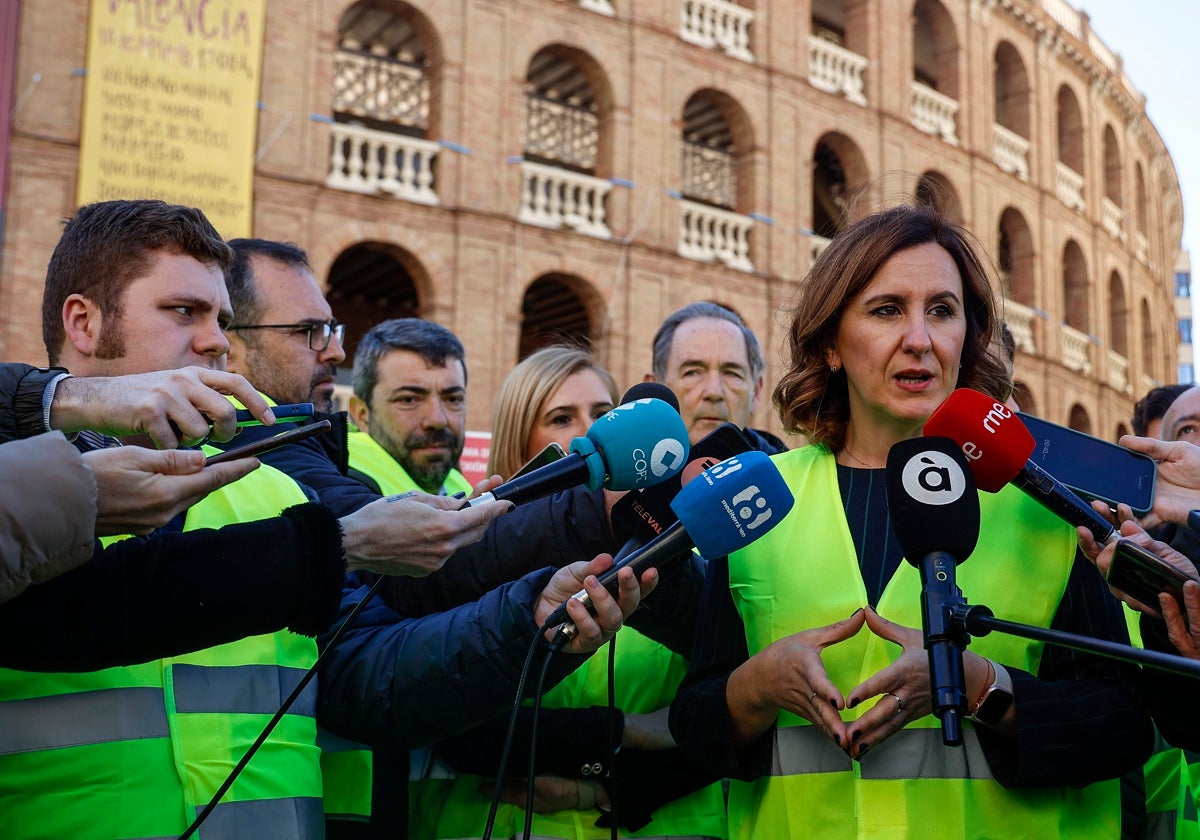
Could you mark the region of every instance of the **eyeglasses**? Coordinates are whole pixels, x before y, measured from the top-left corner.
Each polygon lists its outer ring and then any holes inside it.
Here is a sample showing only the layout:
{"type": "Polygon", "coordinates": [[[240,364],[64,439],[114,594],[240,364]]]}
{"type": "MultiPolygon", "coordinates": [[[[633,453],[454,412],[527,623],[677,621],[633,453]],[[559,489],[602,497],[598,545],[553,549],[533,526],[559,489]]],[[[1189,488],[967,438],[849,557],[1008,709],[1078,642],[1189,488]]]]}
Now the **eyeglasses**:
{"type": "Polygon", "coordinates": [[[238,331],[264,329],[285,329],[292,330],[298,333],[302,331],[307,332],[307,341],[309,349],[318,352],[324,351],[329,345],[332,338],[336,337],[340,344],[343,340],[346,326],[335,319],[327,322],[313,322],[293,324],[255,325],[228,326],[227,331],[238,331]]]}

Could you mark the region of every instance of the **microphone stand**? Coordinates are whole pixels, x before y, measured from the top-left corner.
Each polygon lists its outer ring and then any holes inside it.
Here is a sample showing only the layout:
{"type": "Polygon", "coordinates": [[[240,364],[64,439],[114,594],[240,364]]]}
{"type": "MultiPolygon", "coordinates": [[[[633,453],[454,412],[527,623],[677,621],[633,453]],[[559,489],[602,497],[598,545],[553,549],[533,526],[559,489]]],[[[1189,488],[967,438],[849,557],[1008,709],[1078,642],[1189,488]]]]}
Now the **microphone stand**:
{"type": "Polygon", "coordinates": [[[985,605],[968,605],[964,602],[952,609],[948,621],[969,636],[984,636],[993,631],[1049,643],[1128,663],[1141,665],[1200,680],[1200,661],[1162,652],[1136,648],[1132,646],[1061,631],[1024,624],[994,617],[994,613],[985,605]]]}
{"type": "MultiPolygon", "coordinates": [[[[983,637],[994,631],[1081,651],[1127,663],[1141,665],[1200,680],[1200,662],[1176,655],[1137,648],[1124,644],[997,618],[986,605],[969,605],[961,595],[939,598],[937,604],[930,604],[928,615],[934,626],[943,627],[942,635],[956,644],[954,657],[961,672],[961,652],[973,636],[983,637]]],[[[962,740],[960,730],[957,740],[952,740],[953,728],[959,726],[958,713],[962,708],[950,705],[937,714],[942,719],[943,741],[947,746],[959,746],[962,740]]],[[[935,693],[934,702],[935,711],[939,709],[940,695],[935,693]]]]}

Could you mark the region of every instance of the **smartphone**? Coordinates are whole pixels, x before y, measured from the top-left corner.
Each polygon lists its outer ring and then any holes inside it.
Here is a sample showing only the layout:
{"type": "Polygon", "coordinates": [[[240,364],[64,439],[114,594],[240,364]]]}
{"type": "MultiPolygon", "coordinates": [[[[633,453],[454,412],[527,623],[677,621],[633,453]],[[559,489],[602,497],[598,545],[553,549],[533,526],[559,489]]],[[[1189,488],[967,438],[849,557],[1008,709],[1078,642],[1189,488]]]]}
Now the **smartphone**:
{"type": "Polygon", "coordinates": [[[1161,617],[1158,596],[1160,592],[1168,592],[1173,596],[1186,616],[1182,591],[1183,583],[1197,578],[1186,574],[1130,540],[1122,539],[1117,542],[1106,578],[1108,584],[1141,602],[1161,617]]]}
{"type": "Polygon", "coordinates": [[[566,452],[559,443],[551,442],[543,449],[520,468],[511,478],[520,477],[560,459],[566,456],[566,452]]]}
{"type": "MultiPolygon", "coordinates": [[[[277,423],[297,422],[312,418],[314,414],[314,407],[312,403],[299,403],[297,404],[279,404],[271,407],[277,423]]],[[[238,427],[243,427],[261,425],[261,421],[254,417],[249,410],[245,409],[236,410],[236,422],[238,427]]]]}
{"type": "Polygon", "coordinates": [[[329,431],[332,425],[328,419],[313,424],[292,428],[271,437],[265,437],[248,444],[217,453],[206,458],[205,466],[211,465],[246,457],[260,455],[291,443],[329,431]]]}
{"type": "Polygon", "coordinates": [[[1142,516],[1149,512],[1153,504],[1157,466],[1155,461],[1147,456],[1106,441],[1019,411],[1018,416],[1035,438],[1035,449],[1029,458],[1055,478],[1087,500],[1101,500],[1114,509],[1119,502],[1129,505],[1135,514],[1142,516]]]}

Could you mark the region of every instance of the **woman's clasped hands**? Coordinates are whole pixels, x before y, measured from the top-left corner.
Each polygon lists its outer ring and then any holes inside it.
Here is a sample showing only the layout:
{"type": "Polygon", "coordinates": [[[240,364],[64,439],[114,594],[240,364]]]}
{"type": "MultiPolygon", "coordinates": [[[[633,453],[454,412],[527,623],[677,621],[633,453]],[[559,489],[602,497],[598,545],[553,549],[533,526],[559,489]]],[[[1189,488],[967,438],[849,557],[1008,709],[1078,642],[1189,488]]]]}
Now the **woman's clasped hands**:
{"type": "MultiPolygon", "coordinates": [[[[825,626],[802,631],[774,642],[764,653],[771,652],[772,670],[777,676],[779,707],[806,719],[852,758],[859,759],[909,723],[931,713],[932,703],[929,666],[922,631],[888,621],[868,605],[849,617],[825,626]],[[900,647],[903,651],[897,659],[844,694],[828,675],[821,655],[822,651],[856,636],[865,627],[868,632],[900,647]],[[855,719],[844,719],[844,712],[874,699],[873,705],[855,719]]],[[[981,685],[986,678],[987,660],[967,652],[964,656],[964,670],[968,686],[981,685]]]]}

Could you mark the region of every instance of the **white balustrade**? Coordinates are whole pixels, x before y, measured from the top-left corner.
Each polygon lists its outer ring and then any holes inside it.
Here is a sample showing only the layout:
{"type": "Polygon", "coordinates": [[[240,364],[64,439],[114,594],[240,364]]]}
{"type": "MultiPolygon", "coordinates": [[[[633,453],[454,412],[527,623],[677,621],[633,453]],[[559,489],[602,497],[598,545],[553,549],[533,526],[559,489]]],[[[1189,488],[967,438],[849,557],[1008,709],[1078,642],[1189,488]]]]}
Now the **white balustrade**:
{"type": "Polygon", "coordinates": [[[1149,264],[1149,241],[1146,235],[1139,231],[1135,233],[1135,255],[1138,260],[1144,264],[1149,264]]]}
{"type": "Polygon", "coordinates": [[[1065,0],[1041,0],[1041,5],[1057,23],[1077,38],[1082,38],[1082,23],[1079,11],[1065,0]]]}
{"type": "Polygon", "coordinates": [[[680,39],[710,49],[720,47],[728,56],[749,62],[754,60],[749,48],[750,40],[749,33],[754,17],[753,11],[728,0],[681,0],[681,18],[680,39]]]}
{"type": "Polygon", "coordinates": [[[605,199],[612,185],[606,180],[556,167],[524,161],[520,165],[522,181],[521,192],[521,203],[518,220],[523,223],[551,229],[569,228],[578,233],[599,238],[610,238],[610,231],[606,223],[605,199]]]}
{"type": "Polygon", "coordinates": [[[869,59],[825,39],[809,35],[809,81],[816,88],[837,95],[841,95],[850,102],[865,107],[868,103],[864,93],[863,71],[869,66],[869,59]]]}
{"type": "Polygon", "coordinates": [[[921,83],[914,81],[912,85],[912,122],[920,130],[928,134],[941,136],[944,141],[952,145],[959,145],[956,133],[956,115],[959,106],[958,102],[921,83]]]}
{"type": "Polygon", "coordinates": [[[1112,350],[1107,350],[1108,370],[1108,381],[1110,386],[1119,392],[1128,394],[1132,393],[1132,386],[1128,375],[1129,363],[1127,358],[1112,350]]]}
{"type": "Polygon", "coordinates": [[[342,123],[334,123],[331,128],[331,156],[326,185],[333,188],[366,194],[384,193],[404,200],[427,205],[438,205],[439,199],[433,185],[433,165],[440,148],[436,142],[342,123]]]}
{"type": "Polygon", "coordinates": [[[1016,348],[1021,351],[1030,354],[1036,353],[1036,349],[1034,333],[1034,320],[1037,313],[1031,308],[1012,300],[1007,299],[1002,302],[1003,318],[1014,337],[1016,348]]]}
{"type": "Polygon", "coordinates": [[[1091,338],[1085,333],[1062,323],[1061,328],[1061,347],[1064,366],[1071,370],[1075,370],[1085,375],[1091,375],[1093,368],[1090,356],[1091,338]]]}
{"type": "Polygon", "coordinates": [[[1084,177],[1059,160],[1056,164],[1056,189],[1059,200],[1069,208],[1081,211],[1085,208],[1083,193],[1084,187],[1084,177]]]}
{"type": "Polygon", "coordinates": [[[615,11],[609,0],[577,0],[580,8],[610,17],[615,16],[615,11]]]}
{"type": "Polygon", "coordinates": [[[749,217],[706,205],[680,199],[680,225],[678,254],[686,258],[703,262],[718,261],[731,268],[747,272],[754,271],[749,254],[749,237],[753,222],[749,217]]]}
{"type": "Polygon", "coordinates": [[[1106,196],[1102,202],[1102,222],[1103,226],[1110,236],[1122,242],[1126,241],[1126,235],[1123,223],[1123,214],[1120,207],[1106,196]]]}
{"type": "Polygon", "coordinates": [[[814,233],[809,236],[810,246],[810,257],[812,262],[815,262],[831,242],[830,238],[824,237],[814,233]]]}
{"type": "Polygon", "coordinates": [[[1001,125],[997,123],[992,125],[994,130],[994,160],[1002,171],[1015,175],[1024,181],[1029,181],[1029,168],[1028,157],[1030,146],[1030,141],[1001,125]]]}

